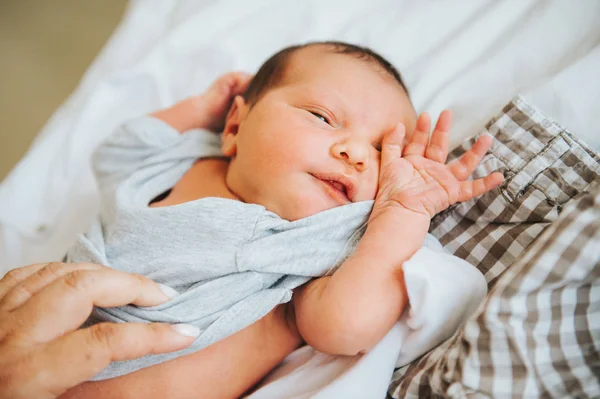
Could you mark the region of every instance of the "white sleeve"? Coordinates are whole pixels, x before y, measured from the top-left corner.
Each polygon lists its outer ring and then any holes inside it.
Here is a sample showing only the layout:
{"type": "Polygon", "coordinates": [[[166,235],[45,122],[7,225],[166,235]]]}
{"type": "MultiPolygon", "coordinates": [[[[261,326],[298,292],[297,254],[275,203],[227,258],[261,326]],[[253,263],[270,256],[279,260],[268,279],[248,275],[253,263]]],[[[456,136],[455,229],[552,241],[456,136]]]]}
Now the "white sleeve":
{"type": "Polygon", "coordinates": [[[397,367],[407,364],[451,336],[477,309],[484,300],[487,293],[487,284],[485,278],[476,267],[465,261],[444,251],[438,240],[428,234],[423,246],[403,266],[404,276],[409,298],[409,306],[399,320],[404,335],[397,367]]]}

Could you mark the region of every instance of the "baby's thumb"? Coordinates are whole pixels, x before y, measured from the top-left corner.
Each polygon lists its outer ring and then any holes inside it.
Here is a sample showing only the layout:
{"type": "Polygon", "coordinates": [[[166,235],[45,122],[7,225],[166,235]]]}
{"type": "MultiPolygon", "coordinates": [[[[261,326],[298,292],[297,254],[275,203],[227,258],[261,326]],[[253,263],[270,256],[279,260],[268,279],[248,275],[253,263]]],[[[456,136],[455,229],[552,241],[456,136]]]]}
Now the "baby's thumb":
{"type": "Polygon", "coordinates": [[[381,167],[383,167],[397,159],[401,157],[405,134],[405,127],[402,123],[398,123],[394,129],[386,134],[383,139],[382,145],[381,156],[381,167]]]}

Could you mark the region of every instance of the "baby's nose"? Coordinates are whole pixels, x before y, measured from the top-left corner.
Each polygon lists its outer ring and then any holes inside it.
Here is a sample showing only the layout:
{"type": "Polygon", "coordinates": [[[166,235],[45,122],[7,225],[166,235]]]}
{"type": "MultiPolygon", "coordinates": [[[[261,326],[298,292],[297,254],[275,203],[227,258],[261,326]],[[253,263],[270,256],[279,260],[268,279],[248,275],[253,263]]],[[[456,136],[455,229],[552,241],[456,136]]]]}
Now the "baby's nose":
{"type": "Polygon", "coordinates": [[[357,170],[362,172],[368,168],[369,155],[368,146],[362,144],[355,141],[348,141],[337,143],[331,148],[332,152],[332,155],[338,159],[343,160],[357,169],[357,170]]]}

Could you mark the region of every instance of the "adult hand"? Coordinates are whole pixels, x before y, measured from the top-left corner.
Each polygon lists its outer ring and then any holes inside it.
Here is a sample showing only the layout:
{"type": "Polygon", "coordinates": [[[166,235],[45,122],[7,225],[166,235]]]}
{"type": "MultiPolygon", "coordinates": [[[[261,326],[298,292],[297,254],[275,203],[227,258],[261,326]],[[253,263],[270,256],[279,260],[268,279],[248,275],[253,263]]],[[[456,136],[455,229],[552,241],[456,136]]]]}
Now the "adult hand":
{"type": "Polygon", "coordinates": [[[52,263],[32,265],[11,271],[0,280],[0,399],[34,398],[38,399],[55,398],[69,388],[89,379],[113,361],[133,359],[141,356],[178,350],[190,345],[199,332],[194,326],[182,325],[131,323],[100,323],[84,329],[78,329],[91,313],[93,306],[112,307],[130,304],[141,306],[153,306],[163,303],[177,293],[173,290],[155,283],[147,278],[88,263],[73,264],[52,263]]]}

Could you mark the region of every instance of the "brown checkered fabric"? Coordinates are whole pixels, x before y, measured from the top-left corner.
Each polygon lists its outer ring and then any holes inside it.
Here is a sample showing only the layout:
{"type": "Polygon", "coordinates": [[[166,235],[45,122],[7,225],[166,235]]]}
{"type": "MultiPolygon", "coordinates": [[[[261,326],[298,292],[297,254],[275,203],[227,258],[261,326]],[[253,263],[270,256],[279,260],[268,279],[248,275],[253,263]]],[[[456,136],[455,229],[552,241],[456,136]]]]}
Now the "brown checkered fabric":
{"type": "MultiPolygon", "coordinates": [[[[506,181],[501,187],[474,200],[455,206],[436,216],[432,223],[431,232],[440,239],[446,249],[474,264],[485,276],[492,289],[479,313],[451,338],[434,350],[395,372],[388,392],[393,398],[420,397],[600,397],[600,364],[598,353],[600,342],[600,162],[600,156],[557,124],[526,103],[522,98],[516,98],[503,109],[500,115],[491,120],[483,132],[495,136],[494,145],[474,175],[478,177],[496,170],[503,171],[506,181]],[[580,197],[578,201],[563,212],[562,207],[580,197]],[[586,195],[591,189],[597,192],[586,195]]],[[[473,143],[474,139],[451,154],[455,158],[473,143]]]]}

